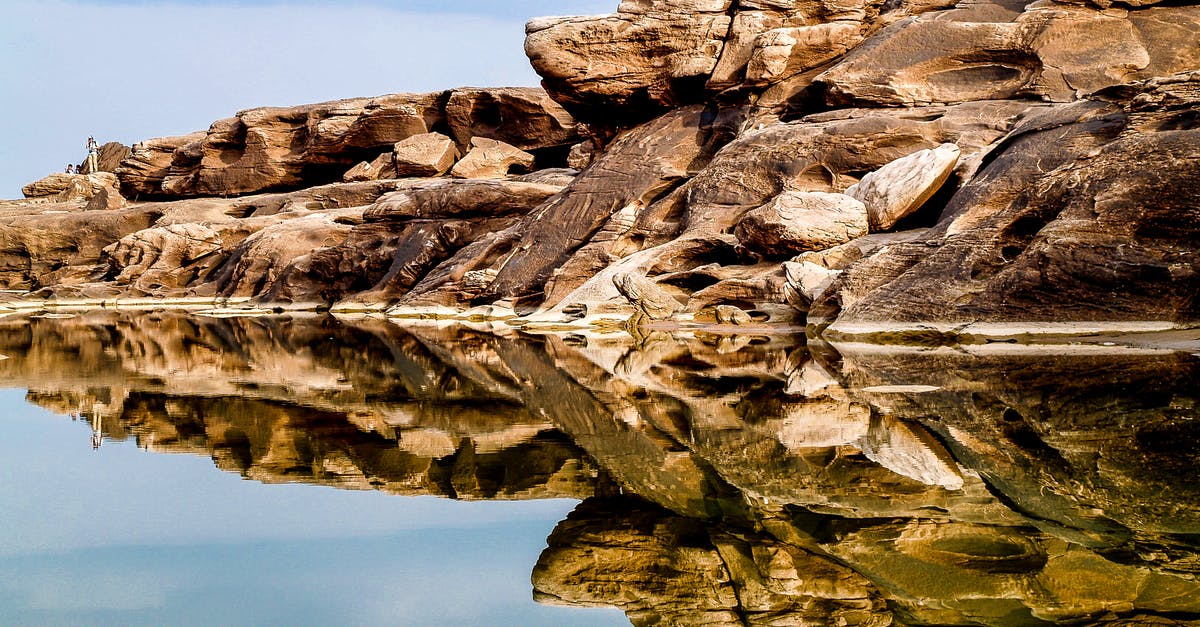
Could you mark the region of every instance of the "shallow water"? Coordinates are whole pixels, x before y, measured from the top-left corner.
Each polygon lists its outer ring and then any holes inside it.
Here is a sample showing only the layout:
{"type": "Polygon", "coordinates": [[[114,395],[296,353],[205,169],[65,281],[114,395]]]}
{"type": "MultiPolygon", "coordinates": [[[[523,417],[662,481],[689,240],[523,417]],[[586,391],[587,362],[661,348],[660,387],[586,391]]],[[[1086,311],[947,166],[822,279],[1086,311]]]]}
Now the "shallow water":
{"type": "Polygon", "coordinates": [[[387,321],[284,317],[219,319],[168,314],[94,313],[63,319],[0,319],[0,373],[7,388],[0,402],[0,624],[850,624],[1200,624],[1199,359],[1186,352],[1122,346],[983,346],[940,348],[804,345],[803,337],[758,335],[534,336],[433,327],[403,328],[387,321]]]}

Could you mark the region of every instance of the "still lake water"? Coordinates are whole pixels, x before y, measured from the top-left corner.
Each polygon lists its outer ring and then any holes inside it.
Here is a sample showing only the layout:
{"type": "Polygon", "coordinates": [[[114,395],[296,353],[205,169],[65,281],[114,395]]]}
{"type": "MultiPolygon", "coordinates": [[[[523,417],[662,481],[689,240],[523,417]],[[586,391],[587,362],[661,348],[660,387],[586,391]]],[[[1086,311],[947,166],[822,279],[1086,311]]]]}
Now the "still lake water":
{"type": "Polygon", "coordinates": [[[764,335],[536,336],[431,327],[404,328],[386,321],[279,317],[239,319],[101,312],[66,318],[0,318],[0,502],[0,624],[449,625],[769,624],[1200,625],[1200,358],[1183,349],[1121,345],[924,347],[806,346],[802,338],[764,335]]]}

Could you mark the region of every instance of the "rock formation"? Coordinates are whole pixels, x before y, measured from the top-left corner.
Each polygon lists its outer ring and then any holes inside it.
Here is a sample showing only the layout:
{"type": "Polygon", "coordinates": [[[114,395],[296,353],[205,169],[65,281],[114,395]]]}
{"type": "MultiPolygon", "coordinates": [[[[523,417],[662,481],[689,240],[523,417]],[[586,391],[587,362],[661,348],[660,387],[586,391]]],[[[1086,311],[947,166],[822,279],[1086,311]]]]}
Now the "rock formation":
{"type": "MultiPolygon", "coordinates": [[[[526,51],[545,88],[458,89],[243,111],[196,134],[138,142],[114,170],[118,185],[53,176],[28,186],[29,201],[6,204],[5,212],[53,230],[74,222],[57,212],[102,209],[128,211],[123,227],[57,237],[85,240],[65,247],[40,245],[29,233],[12,233],[10,289],[42,290],[27,297],[96,303],[122,298],[209,299],[211,305],[384,311],[395,317],[520,318],[533,325],[608,326],[629,322],[808,324],[813,333],[867,334],[935,324],[942,330],[966,325],[983,334],[1044,322],[1190,324],[1198,319],[1189,212],[1196,204],[1195,108],[1200,105],[1200,9],[1188,3],[1035,2],[916,0],[841,4],[712,0],[625,0],[612,15],[534,19],[527,26],[526,51]],[[644,294],[667,294],[680,305],[667,315],[642,307],[644,294]],[[146,234],[125,230],[145,222],[146,234]]],[[[106,145],[105,167],[123,148],[106,145]]]]}

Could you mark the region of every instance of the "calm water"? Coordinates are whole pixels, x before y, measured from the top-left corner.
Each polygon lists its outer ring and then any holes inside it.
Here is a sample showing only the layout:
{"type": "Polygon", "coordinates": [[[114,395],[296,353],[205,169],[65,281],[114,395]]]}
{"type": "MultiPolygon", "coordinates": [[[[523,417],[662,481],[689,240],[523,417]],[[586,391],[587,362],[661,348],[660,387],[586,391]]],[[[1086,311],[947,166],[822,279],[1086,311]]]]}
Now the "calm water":
{"type": "Polygon", "coordinates": [[[751,624],[1200,625],[1200,359],[1187,351],[1122,345],[925,347],[805,346],[802,338],[757,336],[546,337],[315,318],[210,319],[170,314],[92,314],[63,319],[0,318],[0,444],[0,624],[458,625],[751,624]]]}

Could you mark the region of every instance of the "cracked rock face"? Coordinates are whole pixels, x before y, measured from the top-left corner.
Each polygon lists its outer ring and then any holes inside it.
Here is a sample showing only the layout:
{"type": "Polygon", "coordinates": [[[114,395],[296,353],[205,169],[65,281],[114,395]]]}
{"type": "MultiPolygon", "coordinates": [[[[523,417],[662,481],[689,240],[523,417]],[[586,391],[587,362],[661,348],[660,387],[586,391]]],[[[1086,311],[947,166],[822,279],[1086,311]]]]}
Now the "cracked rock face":
{"type": "Polygon", "coordinates": [[[271,190],[314,186],[338,181],[348,168],[364,160],[369,162],[398,142],[439,129],[448,130],[464,150],[473,139],[488,140],[508,139],[528,150],[567,148],[581,139],[572,117],[537,88],[506,88],[493,90],[471,89],[421,94],[403,94],[343,100],[309,105],[251,109],[215,123],[206,132],[175,138],[162,138],[139,143],[116,170],[127,196],[182,197],[247,194],[271,190]]]}
{"type": "Polygon", "coordinates": [[[990,162],[950,200],[937,226],[918,242],[891,247],[851,267],[809,312],[842,329],[864,329],[885,321],[900,322],[1107,321],[1196,320],[1199,285],[1188,242],[1196,238],[1189,215],[1199,206],[1200,136],[1192,112],[1200,98],[1200,74],[1193,73],[1099,93],[1092,99],[1043,111],[1015,129],[988,158],[990,162]],[[1135,168],[1130,164],[1151,164],[1155,167],[1135,168]]]}

